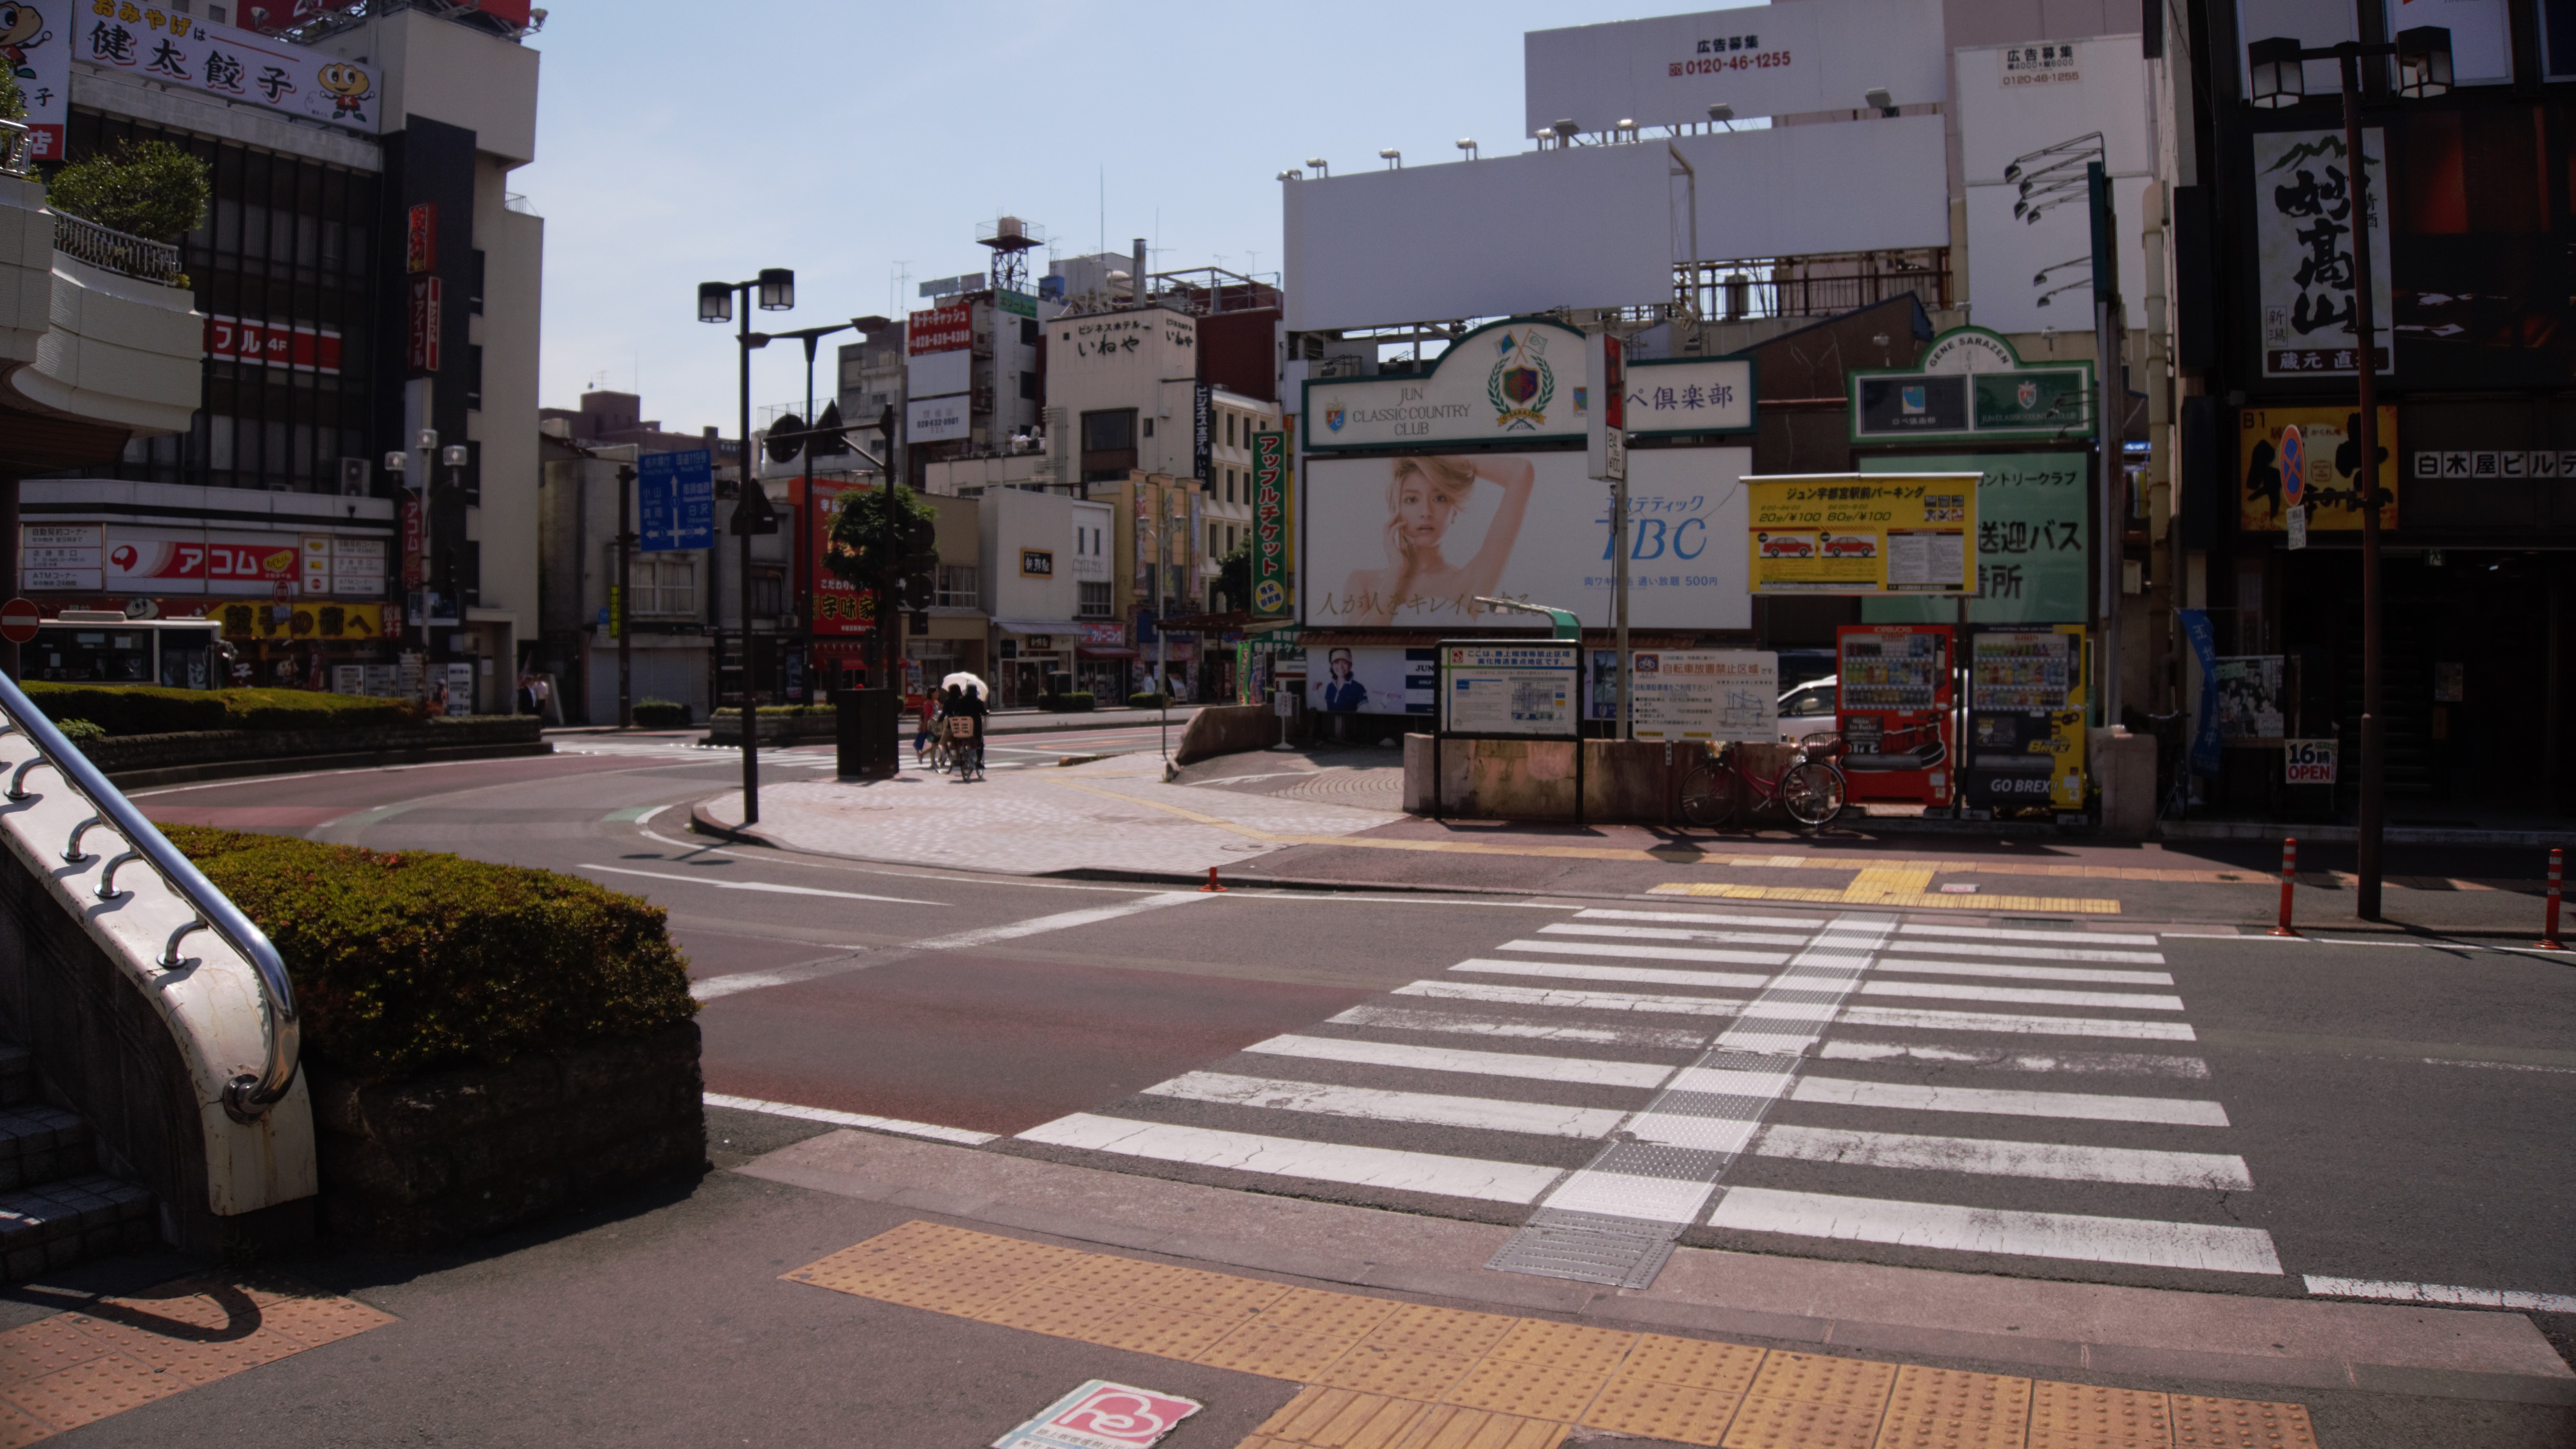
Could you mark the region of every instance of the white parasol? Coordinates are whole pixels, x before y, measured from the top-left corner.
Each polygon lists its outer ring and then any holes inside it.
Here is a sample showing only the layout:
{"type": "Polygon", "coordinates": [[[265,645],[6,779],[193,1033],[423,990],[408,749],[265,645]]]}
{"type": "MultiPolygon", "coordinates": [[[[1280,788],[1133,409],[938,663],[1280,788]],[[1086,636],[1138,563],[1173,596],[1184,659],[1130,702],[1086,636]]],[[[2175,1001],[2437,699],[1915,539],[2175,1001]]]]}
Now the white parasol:
{"type": "Polygon", "coordinates": [[[991,703],[991,689],[979,677],[969,672],[959,671],[946,676],[941,681],[942,692],[951,687],[958,687],[968,689],[987,702],[991,703]]]}

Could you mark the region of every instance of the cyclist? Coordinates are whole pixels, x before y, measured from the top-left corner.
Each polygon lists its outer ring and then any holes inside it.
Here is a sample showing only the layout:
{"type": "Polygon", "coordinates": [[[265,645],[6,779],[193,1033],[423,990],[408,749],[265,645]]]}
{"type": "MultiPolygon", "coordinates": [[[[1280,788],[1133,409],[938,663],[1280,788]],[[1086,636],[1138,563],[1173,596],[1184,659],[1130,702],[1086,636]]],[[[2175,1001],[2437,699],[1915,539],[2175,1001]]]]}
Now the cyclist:
{"type": "Polygon", "coordinates": [[[949,692],[948,725],[952,755],[956,759],[959,778],[979,777],[983,774],[984,729],[989,710],[978,689],[972,686],[952,686],[949,692]]]}

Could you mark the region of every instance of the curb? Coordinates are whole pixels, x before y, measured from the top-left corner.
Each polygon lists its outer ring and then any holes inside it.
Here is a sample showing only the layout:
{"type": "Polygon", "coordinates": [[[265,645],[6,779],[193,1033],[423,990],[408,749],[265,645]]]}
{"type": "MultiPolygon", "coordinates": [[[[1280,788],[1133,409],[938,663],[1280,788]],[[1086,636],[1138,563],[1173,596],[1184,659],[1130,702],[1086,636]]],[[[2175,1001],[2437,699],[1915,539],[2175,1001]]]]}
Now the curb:
{"type": "MultiPolygon", "coordinates": [[[[707,810],[704,802],[693,802],[690,807],[690,833],[710,836],[730,843],[776,849],[777,843],[756,831],[745,827],[728,825],[714,818],[707,810]]],[[[857,859],[861,858],[836,856],[831,858],[857,859]]]]}
{"type": "MultiPolygon", "coordinates": [[[[2162,839],[2276,841],[2293,835],[2306,842],[2353,843],[2358,837],[2357,827],[2333,824],[2302,825],[2265,822],[2207,821],[2160,821],[2157,834],[2162,839]]],[[[2576,848],[2576,830],[2492,830],[2467,828],[2404,827],[2385,827],[2382,838],[2389,844],[2471,847],[2576,848]]]]}
{"type": "Polygon", "coordinates": [[[555,754],[552,743],[542,740],[491,745],[453,746],[400,750],[358,751],[334,754],[222,761],[106,772],[109,781],[121,790],[136,790],[209,781],[417,764],[544,756],[555,754]]]}

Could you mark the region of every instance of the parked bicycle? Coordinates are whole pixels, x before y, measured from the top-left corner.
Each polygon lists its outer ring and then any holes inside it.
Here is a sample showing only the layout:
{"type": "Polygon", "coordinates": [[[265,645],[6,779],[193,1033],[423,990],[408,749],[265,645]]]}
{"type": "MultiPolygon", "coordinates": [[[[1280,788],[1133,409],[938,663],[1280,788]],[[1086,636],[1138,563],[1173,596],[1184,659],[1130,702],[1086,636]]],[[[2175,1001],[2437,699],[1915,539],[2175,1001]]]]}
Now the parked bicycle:
{"type": "Polygon", "coordinates": [[[1790,761],[1778,774],[1766,778],[1747,763],[1742,744],[1713,741],[1690,767],[1681,785],[1679,805],[1686,824],[1704,828],[1726,828],[1743,816],[1775,804],[1795,823],[1812,829],[1836,818],[1848,799],[1847,782],[1839,764],[1849,747],[1841,735],[1829,732],[1808,735],[1800,741],[1790,761]]]}

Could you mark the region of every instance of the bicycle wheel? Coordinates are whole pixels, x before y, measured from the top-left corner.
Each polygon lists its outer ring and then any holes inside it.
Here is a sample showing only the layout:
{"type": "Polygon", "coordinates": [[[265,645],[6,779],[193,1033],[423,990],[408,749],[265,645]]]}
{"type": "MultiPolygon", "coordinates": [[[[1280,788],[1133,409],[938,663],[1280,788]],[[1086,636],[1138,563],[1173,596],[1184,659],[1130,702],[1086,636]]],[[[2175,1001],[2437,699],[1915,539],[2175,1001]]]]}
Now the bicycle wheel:
{"type": "Polygon", "coordinates": [[[1679,795],[1680,810],[1686,824],[1703,828],[1723,828],[1732,822],[1740,806],[1742,784],[1732,769],[1720,769],[1704,761],[1692,766],[1684,778],[1679,795]]]}
{"type": "Polygon", "coordinates": [[[1779,792],[1783,809],[1799,824],[1812,828],[1831,821],[1839,814],[1846,801],[1845,781],[1839,772],[1819,762],[1804,761],[1790,767],[1779,780],[1779,792]]]}

